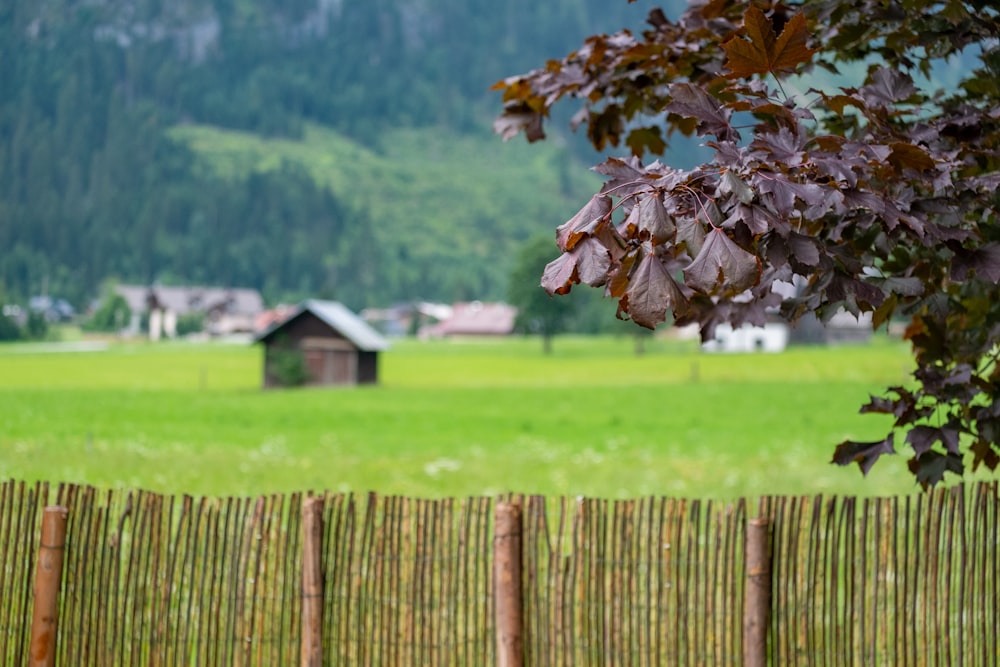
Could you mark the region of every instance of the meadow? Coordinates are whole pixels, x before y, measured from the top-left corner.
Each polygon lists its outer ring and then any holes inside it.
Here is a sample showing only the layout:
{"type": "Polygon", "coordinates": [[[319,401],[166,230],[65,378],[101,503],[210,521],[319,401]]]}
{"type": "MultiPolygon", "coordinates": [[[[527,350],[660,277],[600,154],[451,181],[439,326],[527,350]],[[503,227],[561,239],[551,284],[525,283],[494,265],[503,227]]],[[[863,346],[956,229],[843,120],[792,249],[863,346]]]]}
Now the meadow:
{"type": "Polygon", "coordinates": [[[543,355],[538,339],[522,338],[491,342],[397,341],[381,360],[379,386],[357,388],[260,390],[261,349],[246,345],[113,343],[105,351],[61,352],[21,345],[0,346],[0,478],[80,482],[105,487],[143,488],[168,493],[239,495],[322,489],[429,497],[484,495],[508,492],[624,498],[657,495],[714,498],[784,494],[891,495],[916,491],[903,454],[883,460],[866,479],[855,466],[843,468],[829,464],[834,446],[842,440],[880,437],[889,423],[884,417],[857,414],[869,394],[905,380],[910,363],[906,344],[881,337],[866,346],[793,348],[781,354],[705,354],[694,343],[663,339],[648,340],[645,354],[636,355],[632,337],[557,337],[553,355],[543,355]]]}

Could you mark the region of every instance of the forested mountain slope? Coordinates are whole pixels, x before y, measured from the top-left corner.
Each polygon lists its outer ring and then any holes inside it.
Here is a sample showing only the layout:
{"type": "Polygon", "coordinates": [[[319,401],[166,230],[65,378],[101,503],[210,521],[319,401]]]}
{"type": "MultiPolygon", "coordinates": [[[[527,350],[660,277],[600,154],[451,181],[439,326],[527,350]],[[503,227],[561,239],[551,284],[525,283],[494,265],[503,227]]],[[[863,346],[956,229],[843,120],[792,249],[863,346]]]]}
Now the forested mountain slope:
{"type": "Polygon", "coordinates": [[[541,145],[505,144],[488,132],[500,102],[487,89],[499,78],[531,68],[575,48],[590,33],[640,25],[649,5],[601,0],[367,0],[358,3],[341,0],[10,0],[0,4],[0,298],[20,299],[44,289],[84,305],[107,277],[133,282],[214,283],[261,288],[269,300],[315,295],[341,299],[354,307],[406,299],[501,298],[510,261],[518,242],[569,217],[592,186],[571,141],[541,145]]]}

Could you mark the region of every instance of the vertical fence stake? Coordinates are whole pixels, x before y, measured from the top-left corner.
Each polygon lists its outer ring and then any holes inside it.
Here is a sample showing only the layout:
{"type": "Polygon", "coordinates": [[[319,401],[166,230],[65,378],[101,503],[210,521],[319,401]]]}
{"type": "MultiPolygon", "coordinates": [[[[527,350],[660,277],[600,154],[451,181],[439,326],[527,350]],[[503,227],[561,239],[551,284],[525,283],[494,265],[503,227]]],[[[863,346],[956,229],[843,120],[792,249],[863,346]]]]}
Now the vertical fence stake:
{"type": "Polygon", "coordinates": [[[498,667],[524,667],[522,607],[521,545],[522,539],[522,526],[521,507],[516,504],[502,502],[497,504],[495,511],[494,546],[495,625],[498,667]]]}
{"type": "Polygon", "coordinates": [[[770,524],[768,519],[759,517],[748,521],[746,537],[746,578],[743,633],[743,664],[747,667],[765,667],[767,663],[767,640],[770,622],[771,590],[771,555],[770,524]]]}
{"type": "Polygon", "coordinates": [[[319,667],[323,664],[322,647],[322,614],[323,592],[322,569],[322,547],[323,527],[322,523],[323,497],[309,497],[303,500],[302,513],[303,547],[302,602],[301,653],[301,667],[319,667]]]}
{"type": "Polygon", "coordinates": [[[56,659],[56,643],[58,627],[58,597],[60,586],[65,546],[68,509],[60,506],[49,506],[44,509],[35,577],[33,615],[32,620],[29,664],[33,667],[54,667],[56,659]]]}

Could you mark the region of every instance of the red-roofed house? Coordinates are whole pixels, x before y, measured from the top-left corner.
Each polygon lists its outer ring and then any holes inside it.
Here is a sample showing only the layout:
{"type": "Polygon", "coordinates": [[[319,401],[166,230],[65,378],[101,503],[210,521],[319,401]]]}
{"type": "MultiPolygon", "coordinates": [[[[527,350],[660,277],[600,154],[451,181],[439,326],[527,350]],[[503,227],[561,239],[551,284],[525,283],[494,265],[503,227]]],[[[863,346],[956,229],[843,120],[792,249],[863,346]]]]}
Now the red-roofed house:
{"type": "Polygon", "coordinates": [[[472,302],[456,303],[449,318],[429,327],[424,328],[421,332],[421,337],[460,337],[505,336],[513,333],[517,309],[509,304],[501,303],[472,302]]]}

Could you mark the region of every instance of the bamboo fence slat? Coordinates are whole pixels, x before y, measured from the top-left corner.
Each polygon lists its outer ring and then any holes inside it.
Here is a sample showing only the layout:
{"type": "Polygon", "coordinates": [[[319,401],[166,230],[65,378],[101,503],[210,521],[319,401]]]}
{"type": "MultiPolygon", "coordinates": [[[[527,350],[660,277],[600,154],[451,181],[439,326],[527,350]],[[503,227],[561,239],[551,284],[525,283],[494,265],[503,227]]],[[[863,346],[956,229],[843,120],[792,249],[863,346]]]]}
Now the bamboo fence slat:
{"type": "MultiPolygon", "coordinates": [[[[12,481],[0,483],[0,665],[27,665],[34,570],[42,511],[53,500],[69,510],[59,605],[57,659],[60,664],[223,665],[295,664],[299,659],[302,624],[302,493],[248,498],[205,498],[12,481]]],[[[771,602],[768,647],[771,664],[833,666],[863,664],[993,666],[1000,660],[1000,539],[997,482],[987,482],[898,498],[765,497],[757,512],[771,524],[771,602]]],[[[524,664],[534,666],[740,665],[742,661],[746,526],[751,504],[659,498],[614,501],[513,496],[502,500],[522,506],[521,585],[524,664]]],[[[322,495],[322,646],[323,664],[377,666],[495,664],[494,498],[428,500],[366,495],[322,495]]]]}

